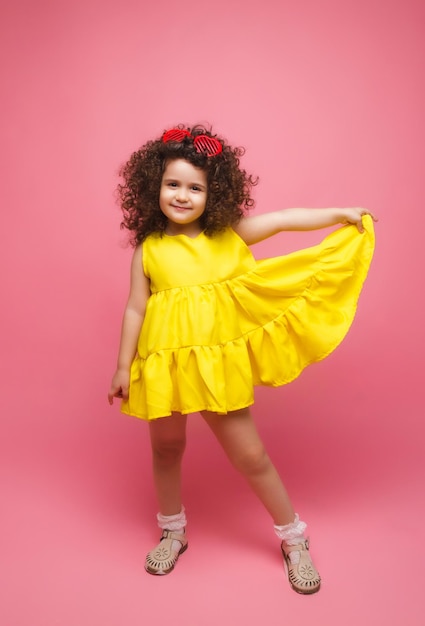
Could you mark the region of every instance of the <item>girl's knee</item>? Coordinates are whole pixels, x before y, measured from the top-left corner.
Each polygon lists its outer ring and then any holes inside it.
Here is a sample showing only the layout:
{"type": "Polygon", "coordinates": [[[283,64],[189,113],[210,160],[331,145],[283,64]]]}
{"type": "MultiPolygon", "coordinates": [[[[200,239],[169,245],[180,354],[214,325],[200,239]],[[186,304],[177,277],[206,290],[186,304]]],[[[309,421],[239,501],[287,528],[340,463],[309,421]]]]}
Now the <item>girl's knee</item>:
{"type": "Polygon", "coordinates": [[[171,465],[181,460],[186,446],[186,438],[171,438],[173,439],[156,440],[152,442],[152,450],[154,461],[167,465],[171,465]]]}
{"type": "Polygon", "coordinates": [[[253,475],[260,474],[269,468],[270,461],[269,457],[263,445],[259,443],[258,445],[250,447],[239,453],[231,460],[238,471],[245,475],[253,475]]]}
{"type": "Polygon", "coordinates": [[[173,416],[153,421],[150,425],[150,433],[151,445],[154,461],[166,465],[170,465],[181,460],[186,446],[186,417],[179,414],[173,414],[173,416]]]}

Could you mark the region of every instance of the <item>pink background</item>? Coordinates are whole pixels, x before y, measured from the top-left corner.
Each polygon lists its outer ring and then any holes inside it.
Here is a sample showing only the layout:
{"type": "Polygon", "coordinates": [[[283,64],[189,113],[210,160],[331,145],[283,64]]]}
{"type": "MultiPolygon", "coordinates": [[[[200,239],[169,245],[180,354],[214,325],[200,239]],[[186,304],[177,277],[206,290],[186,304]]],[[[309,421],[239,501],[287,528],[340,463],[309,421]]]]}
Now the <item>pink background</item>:
{"type": "MultiPolygon", "coordinates": [[[[121,0],[22,0],[1,9],[2,151],[1,464],[2,484],[0,622],[6,626],[130,626],[149,622],[212,626],[232,624],[414,625],[423,623],[424,551],[423,377],[424,167],[425,128],[424,5],[420,0],[339,0],[182,2],[121,0]],[[261,432],[299,510],[309,522],[314,554],[325,583],[319,595],[307,599],[289,591],[268,517],[226,461],[199,417],[192,416],[185,470],[185,502],[190,516],[190,548],[173,574],[161,580],[144,574],[142,560],[157,538],[146,425],[107,406],[106,395],[116,357],[121,316],[127,293],[130,250],[125,248],[113,195],[119,166],[141,143],[175,123],[206,120],[233,143],[247,146],[244,165],[261,177],[256,193],[258,212],[289,206],[367,206],[378,214],[376,255],[354,325],[342,346],[326,361],[310,368],[292,385],[276,390],[258,389],[255,412],[261,432]]],[[[256,248],[259,257],[278,254],[319,241],[324,233],[281,235],[256,248]]]]}

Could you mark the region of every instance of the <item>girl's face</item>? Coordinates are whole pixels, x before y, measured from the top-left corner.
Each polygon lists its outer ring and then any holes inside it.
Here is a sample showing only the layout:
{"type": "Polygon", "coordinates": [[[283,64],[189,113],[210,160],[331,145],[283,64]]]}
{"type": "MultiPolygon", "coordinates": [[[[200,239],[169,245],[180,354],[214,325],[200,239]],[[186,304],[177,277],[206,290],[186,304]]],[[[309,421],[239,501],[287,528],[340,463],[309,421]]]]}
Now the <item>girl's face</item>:
{"type": "Polygon", "coordinates": [[[159,207],[168,220],[166,234],[185,234],[189,236],[196,236],[201,232],[200,219],[205,210],[207,198],[207,175],[205,171],[195,167],[188,161],[181,159],[167,161],[162,179],[159,198],[159,207]]]}

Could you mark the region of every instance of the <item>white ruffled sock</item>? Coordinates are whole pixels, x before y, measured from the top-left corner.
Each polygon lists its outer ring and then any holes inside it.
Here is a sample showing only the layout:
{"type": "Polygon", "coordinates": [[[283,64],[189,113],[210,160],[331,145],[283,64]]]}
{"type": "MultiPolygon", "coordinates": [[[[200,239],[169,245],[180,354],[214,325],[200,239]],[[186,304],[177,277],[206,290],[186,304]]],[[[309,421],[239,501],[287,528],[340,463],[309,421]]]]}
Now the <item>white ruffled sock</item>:
{"type": "MultiPolygon", "coordinates": [[[[296,545],[305,539],[304,534],[307,527],[306,523],[300,520],[297,513],[293,522],[289,524],[281,526],[275,525],[274,528],[276,534],[287,546],[296,545]]],[[[289,554],[289,558],[292,564],[297,564],[300,559],[300,551],[294,551],[289,554]]]]}
{"type": "MultiPolygon", "coordinates": [[[[160,513],[157,514],[157,519],[159,528],[163,530],[168,530],[172,532],[180,533],[184,534],[187,523],[184,506],[183,505],[181,512],[177,514],[169,516],[165,516],[160,513]]],[[[179,553],[181,547],[181,543],[173,539],[172,545],[172,549],[179,553]]]]}

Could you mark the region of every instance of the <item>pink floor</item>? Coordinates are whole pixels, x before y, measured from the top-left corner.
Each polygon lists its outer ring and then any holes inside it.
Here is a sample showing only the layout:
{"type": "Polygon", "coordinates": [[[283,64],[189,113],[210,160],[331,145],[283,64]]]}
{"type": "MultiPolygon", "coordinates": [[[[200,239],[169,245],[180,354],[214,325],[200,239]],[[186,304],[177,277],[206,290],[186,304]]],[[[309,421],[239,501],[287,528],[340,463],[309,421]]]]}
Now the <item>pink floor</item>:
{"type": "Polygon", "coordinates": [[[148,623],[166,626],[171,615],[175,625],[262,624],[273,626],[284,623],[356,626],[363,624],[394,626],[421,626],[424,622],[423,472],[413,446],[410,466],[404,457],[401,471],[400,456],[383,437],[381,449],[370,449],[361,435],[354,436],[344,452],[333,454],[333,442],[329,438],[329,449],[317,448],[317,427],[302,433],[294,419],[289,426],[298,445],[296,451],[287,451],[283,430],[274,437],[265,424],[260,430],[293,495],[298,509],[309,522],[313,554],[323,577],[323,589],[313,597],[301,597],[288,588],[277,543],[266,515],[240,479],[231,470],[203,424],[193,415],[190,424],[190,435],[185,468],[185,501],[189,516],[190,547],[170,576],[158,579],[143,572],[144,555],[158,539],[154,522],[155,504],[149,477],[149,455],[144,424],[114,413],[99,427],[96,439],[86,443],[82,449],[68,441],[64,450],[45,447],[43,454],[27,450],[24,463],[11,453],[4,473],[1,545],[1,625],[8,626],[131,626],[148,623]],[[293,470],[297,463],[303,463],[303,471],[299,477],[293,470]]]}

